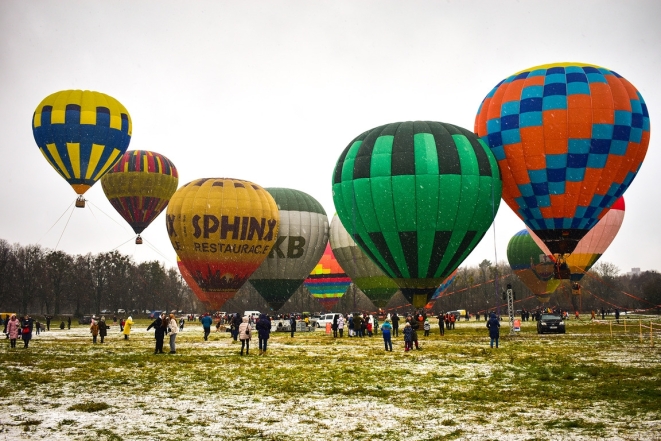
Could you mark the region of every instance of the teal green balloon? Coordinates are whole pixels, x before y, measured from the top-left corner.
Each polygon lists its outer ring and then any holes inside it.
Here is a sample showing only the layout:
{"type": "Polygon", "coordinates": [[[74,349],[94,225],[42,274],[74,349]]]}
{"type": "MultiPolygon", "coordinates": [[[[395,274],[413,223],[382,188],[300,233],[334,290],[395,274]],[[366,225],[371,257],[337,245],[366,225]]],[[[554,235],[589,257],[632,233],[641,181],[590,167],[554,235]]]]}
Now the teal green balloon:
{"type": "Polygon", "coordinates": [[[486,144],[470,131],[448,123],[415,121],[388,124],[367,131],[355,138],[342,153],[335,167],[333,179],[333,197],[338,216],[349,233],[373,262],[400,287],[405,297],[416,307],[423,307],[430,299],[436,289],[463,261],[480,241],[492,223],[500,204],[502,184],[496,160],[486,144]]]}

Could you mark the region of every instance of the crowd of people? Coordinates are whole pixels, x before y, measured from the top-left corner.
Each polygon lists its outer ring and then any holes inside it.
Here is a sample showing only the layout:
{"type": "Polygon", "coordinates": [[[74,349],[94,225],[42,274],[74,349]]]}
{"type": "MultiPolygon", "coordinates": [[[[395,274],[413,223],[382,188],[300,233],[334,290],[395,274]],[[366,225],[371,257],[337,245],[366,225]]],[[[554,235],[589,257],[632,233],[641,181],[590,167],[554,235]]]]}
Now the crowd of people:
{"type": "MultiPolygon", "coordinates": [[[[147,328],[147,331],[154,330],[154,354],[162,354],[165,339],[169,336],[170,354],[176,354],[176,336],[184,328],[186,321],[198,321],[202,326],[204,341],[208,340],[214,323],[217,331],[229,331],[233,340],[241,343],[240,355],[249,355],[253,330],[257,331],[259,346],[259,355],[266,354],[273,320],[277,321],[279,330],[286,330],[294,337],[299,323],[306,327],[313,325],[308,315],[287,314],[271,317],[266,314],[255,315],[225,314],[205,314],[198,316],[191,314],[178,320],[173,314],[160,313],[147,328]]],[[[344,338],[345,334],[350,338],[372,338],[380,333],[383,339],[385,351],[393,351],[393,338],[400,338],[400,325],[405,352],[422,349],[418,337],[418,332],[423,332],[425,337],[429,337],[432,327],[425,308],[413,312],[400,315],[396,312],[386,314],[356,313],[334,313],[330,328],[333,338],[344,338]]],[[[4,321],[4,332],[10,341],[10,347],[15,349],[17,340],[23,340],[23,348],[28,348],[34,331],[37,335],[50,327],[52,317],[45,316],[46,325],[28,315],[18,319],[17,314],[13,314],[4,321]]],[[[107,324],[104,315],[99,318],[93,315],[89,326],[93,344],[99,342],[103,344],[110,328],[107,324]]],[[[485,311],[483,315],[489,333],[491,348],[499,346],[499,331],[501,318],[492,311],[485,311]]],[[[463,309],[461,318],[456,311],[436,314],[440,335],[455,329],[456,324],[463,316],[463,309]]],[[[538,308],[534,311],[520,310],[521,321],[539,320],[543,313],[561,314],[565,319],[568,315],[567,311],[542,308],[538,308]]],[[[128,341],[134,323],[132,317],[119,319],[120,335],[128,341]]],[[[619,320],[619,309],[614,309],[614,314],[619,320]]],[[[479,321],[481,315],[478,311],[474,318],[479,321]]],[[[465,320],[470,320],[471,316],[466,311],[465,320]]],[[[602,308],[601,313],[602,319],[607,312],[602,308]]],[[[63,320],[59,328],[64,329],[65,325],[63,320]]],[[[596,319],[594,310],[591,319],[596,319]]],[[[67,326],[71,327],[70,317],[67,326]]],[[[117,321],[117,317],[113,317],[113,322],[117,321]]]]}

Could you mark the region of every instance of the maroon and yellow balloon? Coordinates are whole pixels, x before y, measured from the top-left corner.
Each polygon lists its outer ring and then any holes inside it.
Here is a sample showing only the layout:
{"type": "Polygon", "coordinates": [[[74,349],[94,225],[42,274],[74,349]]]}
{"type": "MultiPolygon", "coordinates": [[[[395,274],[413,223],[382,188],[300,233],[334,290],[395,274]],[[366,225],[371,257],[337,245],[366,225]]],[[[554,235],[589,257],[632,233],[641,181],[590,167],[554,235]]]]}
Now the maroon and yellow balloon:
{"type": "Polygon", "coordinates": [[[178,186],[178,172],[173,163],[165,156],[154,152],[142,150],[137,150],[126,152],[114,166],[102,177],[101,182],[104,193],[113,206],[129,224],[137,234],[136,243],[142,243],[140,234],[165,208],[178,186]]]}
{"type": "Polygon", "coordinates": [[[248,181],[226,178],[205,178],[190,182],[175,192],[167,208],[166,223],[171,242],[177,254],[205,295],[211,308],[217,310],[234,295],[268,255],[276,241],[279,225],[279,212],[273,197],[260,186],[248,181]]]}

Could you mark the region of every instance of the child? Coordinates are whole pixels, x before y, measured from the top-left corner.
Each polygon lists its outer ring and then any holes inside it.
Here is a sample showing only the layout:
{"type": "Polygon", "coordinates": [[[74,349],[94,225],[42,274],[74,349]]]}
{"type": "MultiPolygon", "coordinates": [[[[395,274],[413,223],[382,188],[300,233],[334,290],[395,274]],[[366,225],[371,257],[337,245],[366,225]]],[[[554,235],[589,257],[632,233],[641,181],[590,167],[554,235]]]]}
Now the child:
{"type": "Polygon", "coordinates": [[[371,322],[368,322],[367,325],[367,335],[370,337],[374,336],[372,332],[373,326],[371,322]]]}
{"type": "Polygon", "coordinates": [[[405,352],[412,350],[413,334],[413,330],[409,322],[407,321],[405,325],[403,330],[405,345],[405,352]]]}
{"type": "Polygon", "coordinates": [[[428,319],[425,319],[423,326],[424,332],[424,336],[429,336],[430,332],[430,324],[428,319]]]}
{"type": "Polygon", "coordinates": [[[384,340],[385,350],[393,352],[392,351],[391,333],[392,327],[390,323],[390,320],[386,320],[384,324],[383,324],[381,328],[382,330],[382,335],[384,340]]]}

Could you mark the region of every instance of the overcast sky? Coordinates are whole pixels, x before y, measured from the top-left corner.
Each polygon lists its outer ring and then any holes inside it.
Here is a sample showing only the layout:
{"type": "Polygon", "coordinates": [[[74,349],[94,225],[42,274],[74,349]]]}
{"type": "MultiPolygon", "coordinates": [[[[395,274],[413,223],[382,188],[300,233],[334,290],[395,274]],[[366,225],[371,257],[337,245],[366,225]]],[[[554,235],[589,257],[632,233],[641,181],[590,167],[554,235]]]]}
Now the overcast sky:
{"type": "MultiPolygon", "coordinates": [[[[0,1],[0,208],[0,238],[24,245],[36,243],[74,254],[118,250],[139,261],[157,259],[174,266],[176,257],[167,236],[163,214],[142,234],[147,244],[135,246],[132,231],[107,200],[99,182],[86,193],[87,209],[70,209],[76,194],[42,156],[32,137],[31,116],[41,99],[63,89],[90,89],[110,94],[126,106],[133,120],[133,135],[129,148],[158,151],[172,160],[180,172],[179,186],[201,177],[230,177],[250,180],[265,187],[289,187],[305,191],[321,202],[331,219],[335,211],[331,191],[332,170],[340,153],[355,136],[380,124],[408,120],[436,120],[472,129],[480,101],[501,79],[530,66],[561,61],[577,61],[600,65],[618,72],[634,84],[648,103],[652,128],[651,144],[639,174],[625,194],[626,214],[620,233],[602,259],[628,272],[632,267],[661,270],[661,159],[656,134],[656,116],[661,113],[661,34],[659,1],[279,1],[5,1],[0,1]]],[[[508,240],[525,225],[503,202],[494,225],[464,264],[475,265],[484,259],[505,261],[508,240]]]]}

